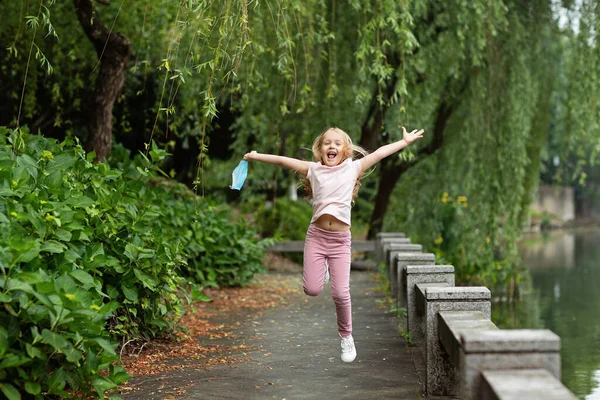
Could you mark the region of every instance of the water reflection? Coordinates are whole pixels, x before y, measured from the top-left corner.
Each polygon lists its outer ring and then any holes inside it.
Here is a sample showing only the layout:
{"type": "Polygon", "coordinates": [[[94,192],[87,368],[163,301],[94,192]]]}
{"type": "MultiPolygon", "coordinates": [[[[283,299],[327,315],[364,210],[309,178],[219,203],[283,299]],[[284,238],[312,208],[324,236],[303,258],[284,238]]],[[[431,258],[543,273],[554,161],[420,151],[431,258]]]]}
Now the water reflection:
{"type": "Polygon", "coordinates": [[[561,336],[562,382],[581,399],[596,400],[600,398],[600,232],[588,232],[555,234],[550,236],[525,239],[521,252],[524,266],[528,267],[529,278],[522,286],[521,300],[513,303],[495,303],[492,308],[492,319],[500,328],[547,328],[561,336]]]}

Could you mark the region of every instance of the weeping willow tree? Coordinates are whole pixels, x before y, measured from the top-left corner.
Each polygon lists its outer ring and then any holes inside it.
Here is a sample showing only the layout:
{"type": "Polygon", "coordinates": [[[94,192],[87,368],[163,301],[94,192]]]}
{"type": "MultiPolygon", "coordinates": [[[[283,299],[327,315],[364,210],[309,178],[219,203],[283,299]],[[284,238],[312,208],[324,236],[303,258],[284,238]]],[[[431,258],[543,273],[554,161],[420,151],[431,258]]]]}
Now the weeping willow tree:
{"type": "MultiPolygon", "coordinates": [[[[102,62],[108,63],[110,34],[129,40],[131,55],[120,59],[128,65],[122,88],[115,98],[112,133],[123,141],[135,137],[147,144],[154,138],[175,147],[197,148],[193,158],[193,180],[200,193],[211,196],[211,181],[223,186],[234,163],[249,149],[309,159],[312,139],[329,126],[340,126],[369,151],[400,137],[400,127],[425,128],[427,137],[397,156],[385,159],[370,178],[373,191],[363,191],[371,237],[380,230],[403,230],[453,264],[465,279],[486,281],[512,278],[516,240],[539,176],[540,160],[549,140],[565,160],[571,179],[584,178],[583,171],[596,161],[600,133],[597,94],[599,88],[598,5],[591,0],[573,2],[493,0],[462,1],[394,0],[363,1],[307,0],[144,1],[116,0],[61,2],[24,0],[2,4],[7,23],[0,26],[2,41],[0,79],[6,86],[1,103],[2,124],[27,125],[48,132],[92,137],[94,94],[102,90],[102,62]],[[232,155],[226,169],[207,155],[210,147],[226,139],[232,155]],[[104,35],[94,41],[88,23],[102,24],[104,35]],[[82,15],[82,5],[93,7],[91,20],[82,15]],[[220,119],[227,112],[233,123],[220,119]],[[223,125],[232,135],[223,135],[223,125]]],[[[275,195],[277,186],[294,178],[262,164],[252,169],[253,187],[275,195]]]]}

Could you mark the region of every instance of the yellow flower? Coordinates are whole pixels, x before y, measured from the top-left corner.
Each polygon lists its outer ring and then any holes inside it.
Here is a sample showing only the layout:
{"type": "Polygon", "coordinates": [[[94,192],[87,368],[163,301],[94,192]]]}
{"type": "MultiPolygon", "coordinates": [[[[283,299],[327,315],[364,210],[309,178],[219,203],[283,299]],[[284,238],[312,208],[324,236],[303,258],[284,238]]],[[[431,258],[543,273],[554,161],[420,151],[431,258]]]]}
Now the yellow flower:
{"type": "Polygon", "coordinates": [[[485,239],[486,244],[489,244],[491,240],[489,236],[486,236],[485,239]]]}
{"type": "Polygon", "coordinates": [[[438,236],[435,240],[434,243],[437,244],[441,244],[443,242],[443,238],[439,235],[438,236]]]}
{"type": "Polygon", "coordinates": [[[70,300],[73,300],[75,297],[75,295],[71,294],[65,294],[65,297],[70,300]]]}
{"type": "Polygon", "coordinates": [[[44,150],[42,153],[42,157],[47,159],[51,159],[55,157],[53,155],[50,151],[44,150]]]}
{"type": "Polygon", "coordinates": [[[46,221],[50,222],[54,220],[55,218],[54,216],[50,214],[46,214],[45,219],[46,221]]]}
{"type": "Polygon", "coordinates": [[[467,201],[467,197],[465,196],[457,196],[457,201],[458,203],[465,202],[467,201]]]}
{"type": "Polygon", "coordinates": [[[90,309],[97,311],[101,308],[97,305],[94,304],[90,306],[90,309]]]}
{"type": "Polygon", "coordinates": [[[442,196],[441,201],[443,203],[447,203],[448,201],[448,196],[449,196],[447,192],[444,192],[442,196]]]}

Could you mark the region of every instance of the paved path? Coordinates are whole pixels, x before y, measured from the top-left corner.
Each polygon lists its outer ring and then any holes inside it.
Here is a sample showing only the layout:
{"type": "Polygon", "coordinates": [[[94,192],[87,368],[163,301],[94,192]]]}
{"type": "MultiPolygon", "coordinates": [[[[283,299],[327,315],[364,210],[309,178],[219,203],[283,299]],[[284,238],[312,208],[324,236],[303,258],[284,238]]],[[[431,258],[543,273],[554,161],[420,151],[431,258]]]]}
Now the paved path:
{"type": "Polygon", "coordinates": [[[376,272],[368,271],[353,271],[351,275],[351,288],[353,311],[354,336],[358,354],[357,359],[352,363],[343,363],[340,359],[340,343],[336,328],[335,311],[329,288],[316,298],[296,294],[289,307],[272,309],[262,316],[251,318],[239,328],[234,339],[227,339],[229,344],[247,344],[251,350],[241,357],[249,358],[249,362],[215,366],[205,370],[190,370],[176,371],[177,377],[162,376],[150,378],[145,386],[149,389],[124,397],[128,399],[180,398],[185,399],[285,399],[289,400],[304,399],[357,399],[361,400],[378,399],[424,399],[409,349],[405,341],[397,332],[395,316],[384,309],[381,304],[384,294],[377,289],[376,272]],[[159,381],[166,382],[174,378],[188,382],[185,393],[179,397],[163,397],[154,389],[159,381]]]}

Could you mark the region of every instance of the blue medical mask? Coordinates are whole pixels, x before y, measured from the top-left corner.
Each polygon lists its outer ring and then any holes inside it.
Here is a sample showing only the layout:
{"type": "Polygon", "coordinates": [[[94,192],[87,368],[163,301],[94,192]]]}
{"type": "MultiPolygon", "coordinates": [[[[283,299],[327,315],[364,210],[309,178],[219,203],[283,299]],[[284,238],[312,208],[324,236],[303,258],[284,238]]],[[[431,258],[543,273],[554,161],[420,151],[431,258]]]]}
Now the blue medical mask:
{"type": "Polygon", "coordinates": [[[236,190],[241,190],[247,176],[248,166],[248,161],[242,160],[234,170],[232,174],[232,184],[229,188],[236,190]]]}

